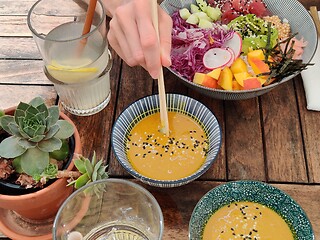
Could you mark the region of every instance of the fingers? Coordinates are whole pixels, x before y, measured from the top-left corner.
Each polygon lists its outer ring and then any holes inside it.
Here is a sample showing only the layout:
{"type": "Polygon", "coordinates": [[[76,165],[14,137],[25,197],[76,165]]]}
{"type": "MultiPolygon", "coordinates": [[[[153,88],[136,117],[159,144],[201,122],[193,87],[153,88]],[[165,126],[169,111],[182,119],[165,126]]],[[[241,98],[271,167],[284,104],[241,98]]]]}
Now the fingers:
{"type": "Polygon", "coordinates": [[[151,1],[141,0],[137,0],[135,6],[136,8],[136,12],[140,12],[138,13],[136,21],[139,34],[140,38],[140,41],[144,56],[145,60],[146,66],[150,74],[154,78],[158,78],[159,76],[161,66],[160,53],[160,46],[157,34],[152,22],[151,9],[151,1]]]}
{"type": "Polygon", "coordinates": [[[173,27],[172,19],[160,6],[159,9],[159,30],[160,34],[161,54],[161,62],[163,66],[168,67],[171,65],[171,55],[170,57],[171,49],[171,44],[172,36],[171,38],[172,30],[172,25],[173,27]]]}
{"type": "Polygon", "coordinates": [[[172,21],[170,16],[168,15],[158,5],[159,29],[160,37],[159,41],[156,32],[153,26],[151,14],[151,1],[141,0],[131,0],[120,6],[116,10],[110,23],[110,29],[108,33],[108,40],[111,46],[126,63],[130,66],[142,65],[146,69],[153,78],[158,78],[159,76],[161,66],[170,66],[171,64],[170,56],[171,46],[171,39],[172,21]]]}

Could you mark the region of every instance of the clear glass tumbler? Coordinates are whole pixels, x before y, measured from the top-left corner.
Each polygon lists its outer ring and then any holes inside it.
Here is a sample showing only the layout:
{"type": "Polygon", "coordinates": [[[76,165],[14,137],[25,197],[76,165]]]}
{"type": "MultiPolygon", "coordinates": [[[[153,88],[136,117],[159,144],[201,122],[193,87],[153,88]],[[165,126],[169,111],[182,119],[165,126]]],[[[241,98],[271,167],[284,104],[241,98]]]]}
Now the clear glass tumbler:
{"type": "Polygon", "coordinates": [[[54,221],[53,228],[53,239],[56,240],[150,240],[158,240],[162,239],[163,229],[163,215],[160,207],[153,195],[138,184],[126,180],[110,178],[93,182],[74,192],[63,204],[60,208],[54,221]]]}
{"type": "Polygon", "coordinates": [[[38,0],[31,8],[28,13],[27,22],[44,62],[44,71],[49,79],[53,83],[62,103],[66,110],[73,114],[82,116],[95,114],[104,108],[110,102],[110,70],[112,66],[112,59],[108,47],[106,36],[107,32],[106,27],[106,15],[102,2],[98,0],[95,7],[91,24],[86,24],[88,8],[88,1],[80,0],[38,0]]]}

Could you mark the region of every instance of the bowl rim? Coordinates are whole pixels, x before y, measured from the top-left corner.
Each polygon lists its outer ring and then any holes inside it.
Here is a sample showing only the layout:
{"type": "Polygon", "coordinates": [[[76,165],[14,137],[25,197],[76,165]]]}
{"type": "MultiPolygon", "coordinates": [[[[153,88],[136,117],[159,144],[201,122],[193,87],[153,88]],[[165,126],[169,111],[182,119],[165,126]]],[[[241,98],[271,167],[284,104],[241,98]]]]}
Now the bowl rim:
{"type": "Polygon", "coordinates": [[[214,113],[204,104],[197,100],[189,96],[181,94],[175,93],[166,93],[166,99],[171,97],[176,96],[188,99],[197,103],[203,106],[216,120],[217,125],[219,133],[218,136],[218,142],[217,151],[215,155],[205,167],[201,169],[201,167],[197,171],[190,175],[186,177],[180,179],[174,180],[160,180],[154,179],[144,176],[140,174],[132,168],[128,168],[117,155],[115,150],[114,135],[115,130],[118,122],[125,111],[128,111],[132,106],[145,99],[152,98],[159,96],[159,94],[151,94],[140,98],[131,103],[125,108],[123,110],[119,115],[114,124],[112,128],[111,137],[111,146],[115,156],[122,167],[130,174],[134,177],[153,186],[164,185],[179,186],[185,184],[198,178],[206,172],[212,165],[215,161],[221,149],[222,141],[222,130],[218,120],[214,113]]]}
{"type": "MultiPolygon", "coordinates": [[[[279,188],[270,184],[266,182],[255,180],[245,179],[243,180],[236,180],[232,181],[224,182],[206,192],[200,199],[195,206],[192,212],[189,222],[189,229],[188,231],[189,239],[191,239],[192,227],[192,222],[194,222],[195,215],[199,208],[208,197],[221,189],[234,185],[240,186],[245,185],[257,185],[263,188],[268,188],[268,190],[272,190],[278,192],[276,193],[289,200],[290,200],[291,204],[296,206],[299,211],[300,216],[304,218],[308,224],[309,229],[312,235],[311,236],[314,240],[314,232],[310,221],[306,213],[302,207],[288,194],[279,188]]],[[[270,204],[262,203],[262,201],[256,200],[257,201],[249,200],[242,195],[240,195],[240,200],[232,201],[225,204],[217,207],[215,211],[206,213],[206,221],[217,211],[228,204],[239,201],[249,201],[258,203],[263,205],[273,210],[284,219],[287,217],[282,213],[273,208],[270,204]]],[[[295,224],[289,227],[295,230],[295,224]]],[[[203,232],[205,225],[201,227],[203,232]]],[[[286,219],[286,223],[291,222],[286,219]]]]}

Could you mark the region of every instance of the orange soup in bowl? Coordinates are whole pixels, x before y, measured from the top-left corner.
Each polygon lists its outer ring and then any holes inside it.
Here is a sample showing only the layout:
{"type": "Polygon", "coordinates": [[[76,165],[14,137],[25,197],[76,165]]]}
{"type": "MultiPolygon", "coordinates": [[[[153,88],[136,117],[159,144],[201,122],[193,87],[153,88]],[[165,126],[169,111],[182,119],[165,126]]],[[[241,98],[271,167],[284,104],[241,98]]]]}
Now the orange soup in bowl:
{"type": "Polygon", "coordinates": [[[205,160],[209,145],[207,136],[201,125],[192,118],[184,114],[176,112],[168,112],[170,134],[167,136],[160,132],[160,113],[158,112],[144,118],[133,127],[128,137],[127,146],[127,154],[129,161],[134,169],[142,175],[157,180],[177,180],[191,175],[198,170],[205,160]]]}
{"type": "Polygon", "coordinates": [[[261,240],[267,239],[272,240],[294,240],[293,234],[290,228],[283,218],[273,210],[261,204],[252,202],[235,202],[221,208],[212,215],[205,226],[203,236],[203,240],[230,240],[234,239],[261,240]]]}

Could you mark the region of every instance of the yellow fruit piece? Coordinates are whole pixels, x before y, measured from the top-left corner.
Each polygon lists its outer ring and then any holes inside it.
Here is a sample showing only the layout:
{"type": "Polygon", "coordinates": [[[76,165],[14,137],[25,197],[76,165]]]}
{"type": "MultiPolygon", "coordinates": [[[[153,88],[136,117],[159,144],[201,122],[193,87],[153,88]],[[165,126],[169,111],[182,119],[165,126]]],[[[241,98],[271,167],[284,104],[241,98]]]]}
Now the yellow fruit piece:
{"type": "Polygon", "coordinates": [[[248,78],[252,77],[252,75],[251,75],[247,72],[238,72],[240,73],[235,73],[234,76],[235,79],[238,83],[240,85],[243,87],[244,85],[243,81],[248,78]]]}
{"type": "Polygon", "coordinates": [[[266,59],[265,58],[263,51],[264,50],[259,49],[257,50],[255,50],[248,52],[247,56],[249,61],[250,58],[256,58],[262,60],[266,59]]]}
{"type": "Polygon", "coordinates": [[[96,72],[99,70],[96,68],[71,68],[61,67],[50,65],[49,65],[46,67],[50,70],[59,71],[76,72],[96,72]]]}
{"type": "Polygon", "coordinates": [[[217,68],[211,71],[212,72],[207,73],[207,75],[217,80],[218,80],[221,73],[222,68],[221,70],[221,68],[217,68]]]}
{"type": "Polygon", "coordinates": [[[233,74],[244,72],[245,72],[249,71],[247,69],[247,65],[243,59],[241,58],[237,58],[232,64],[230,68],[233,74]]]}
{"type": "Polygon", "coordinates": [[[232,84],[233,76],[232,72],[229,67],[225,67],[221,72],[220,77],[219,75],[218,83],[223,89],[228,90],[232,90],[232,84]]]}

